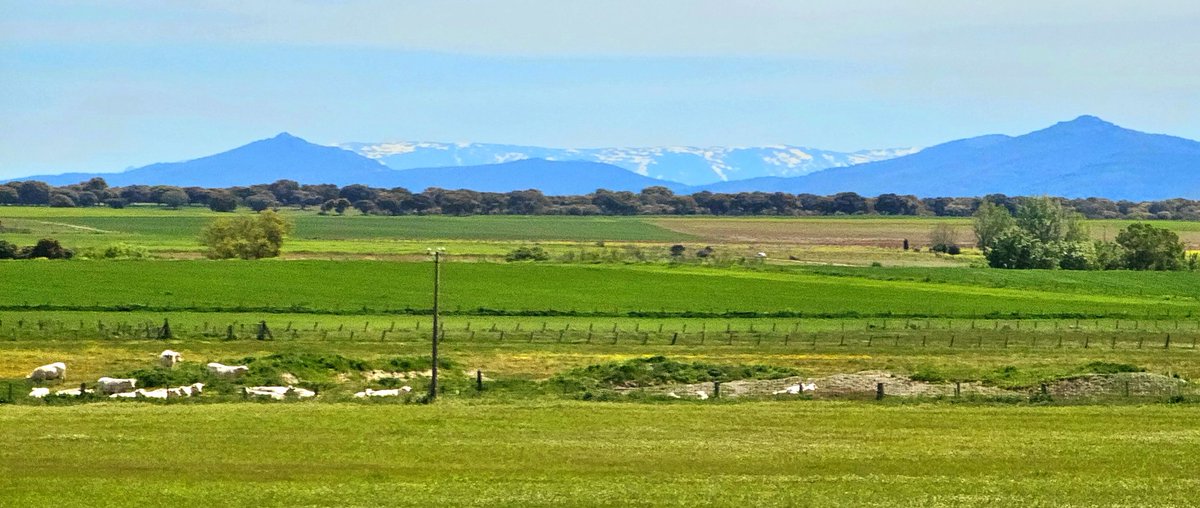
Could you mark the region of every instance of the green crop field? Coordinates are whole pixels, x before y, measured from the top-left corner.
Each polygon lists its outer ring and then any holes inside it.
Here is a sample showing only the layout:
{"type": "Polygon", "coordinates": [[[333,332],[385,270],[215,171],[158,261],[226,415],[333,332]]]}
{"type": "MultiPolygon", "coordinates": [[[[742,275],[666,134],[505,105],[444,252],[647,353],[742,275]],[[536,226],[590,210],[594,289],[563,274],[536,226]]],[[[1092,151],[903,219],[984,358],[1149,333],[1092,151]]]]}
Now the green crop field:
{"type": "Polygon", "coordinates": [[[244,405],[95,405],[57,408],[7,408],[0,412],[0,498],[12,506],[278,506],[700,506],[965,506],[1135,506],[1192,504],[1197,486],[1198,410],[1194,407],[993,407],[885,406],[837,403],[672,404],[672,405],[571,403],[457,404],[427,406],[308,404],[244,405]]]}
{"type": "MultiPolygon", "coordinates": [[[[1091,291],[1078,285],[1061,287],[1051,283],[1059,272],[1042,272],[1024,277],[1018,289],[974,284],[970,277],[932,282],[902,277],[890,280],[809,272],[653,265],[596,265],[448,262],[443,269],[445,308],[465,312],[481,308],[511,311],[553,311],[616,315],[632,312],[789,312],[813,315],[878,315],[981,316],[997,314],[1034,316],[1075,315],[1102,317],[1108,315],[1163,315],[1188,316],[1197,311],[1194,274],[1166,274],[1180,281],[1158,286],[1148,277],[1141,292],[1112,290],[1136,274],[1097,271],[1080,278],[1111,289],[1091,291]]],[[[429,263],[393,263],[366,261],[90,261],[26,262],[0,262],[0,307],[103,308],[136,305],[182,310],[208,308],[296,309],[323,312],[378,312],[428,308],[432,282],[429,263]]]]}

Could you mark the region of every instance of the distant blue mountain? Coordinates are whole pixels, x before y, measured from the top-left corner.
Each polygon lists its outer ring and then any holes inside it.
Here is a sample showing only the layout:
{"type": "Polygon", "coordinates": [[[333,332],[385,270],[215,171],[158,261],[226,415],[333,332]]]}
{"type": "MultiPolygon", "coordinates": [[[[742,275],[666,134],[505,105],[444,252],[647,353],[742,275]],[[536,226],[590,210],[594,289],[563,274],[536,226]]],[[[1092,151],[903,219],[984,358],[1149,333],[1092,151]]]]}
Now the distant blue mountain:
{"type": "Polygon", "coordinates": [[[65,185],[81,182],[96,176],[103,177],[111,186],[122,186],[134,184],[215,187],[244,186],[271,182],[282,179],[290,179],[305,183],[332,183],[342,185],[372,181],[394,171],[378,162],[339,148],[313,144],[287,133],[282,133],[272,138],[257,141],[222,153],[183,162],[158,163],[118,173],[93,174],[85,173],[25,177],[19,180],[41,180],[53,185],[65,185]]]}
{"type": "Polygon", "coordinates": [[[950,196],[976,196],[994,193],[1014,195],[1050,195],[1070,197],[1100,197],[1135,200],[1167,199],[1177,197],[1200,198],[1200,143],[1186,139],[1125,129],[1092,116],[1081,117],[1021,136],[988,135],[941,144],[904,157],[841,168],[835,168],[795,178],[760,178],[702,186],[698,188],[715,192],[774,191],[797,193],[829,194],[849,191],[871,196],[886,193],[913,194],[923,197],[950,196]]]}
{"type": "Polygon", "coordinates": [[[766,176],[798,176],[830,168],[888,159],[917,152],[917,148],[892,148],[846,152],[838,152],[791,145],[748,147],[702,147],[680,146],[584,148],[550,148],[533,146],[475,143],[402,142],[346,143],[340,146],[398,170],[431,167],[477,166],[537,158],[556,161],[579,160],[611,164],[645,176],[692,185],[696,185],[766,176]]]}
{"type": "Polygon", "coordinates": [[[550,161],[542,159],[525,159],[506,163],[455,167],[419,168],[394,171],[389,177],[387,187],[403,187],[416,191],[431,187],[447,189],[469,189],[484,192],[507,192],[515,190],[538,189],[548,195],[579,195],[593,192],[598,189],[638,191],[650,186],[662,186],[678,191],[685,189],[684,185],[643,176],[613,165],[583,161],[550,161]]]}
{"type": "Polygon", "coordinates": [[[340,148],[317,145],[283,132],[273,138],[257,141],[219,154],[182,162],[153,164],[119,173],[76,173],[25,177],[17,180],[39,180],[54,185],[67,185],[82,182],[99,175],[114,187],[134,184],[215,187],[245,186],[289,179],[305,184],[362,184],[384,188],[404,187],[417,192],[432,187],[499,192],[537,188],[548,194],[587,194],[599,188],[636,191],[652,186],[665,186],[674,190],[684,189],[681,184],[646,177],[612,165],[594,162],[527,159],[498,164],[394,170],[376,161],[340,148]]]}

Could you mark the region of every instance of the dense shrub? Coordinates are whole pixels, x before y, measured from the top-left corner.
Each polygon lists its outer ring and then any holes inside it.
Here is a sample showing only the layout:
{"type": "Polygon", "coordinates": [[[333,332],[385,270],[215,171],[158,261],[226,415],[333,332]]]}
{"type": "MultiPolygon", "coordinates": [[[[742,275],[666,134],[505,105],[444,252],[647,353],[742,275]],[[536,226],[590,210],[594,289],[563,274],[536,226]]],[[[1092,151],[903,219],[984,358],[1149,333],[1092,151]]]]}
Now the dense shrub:
{"type": "Polygon", "coordinates": [[[540,246],[523,246],[509,252],[505,257],[506,261],[512,262],[523,261],[544,261],[550,258],[549,254],[540,246]]]}
{"type": "Polygon", "coordinates": [[[277,213],[270,211],[265,211],[255,216],[242,216],[216,219],[203,229],[201,240],[207,247],[206,256],[213,259],[258,259],[278,256],[286,236],[292,229],[291,223],[277,213]]]}

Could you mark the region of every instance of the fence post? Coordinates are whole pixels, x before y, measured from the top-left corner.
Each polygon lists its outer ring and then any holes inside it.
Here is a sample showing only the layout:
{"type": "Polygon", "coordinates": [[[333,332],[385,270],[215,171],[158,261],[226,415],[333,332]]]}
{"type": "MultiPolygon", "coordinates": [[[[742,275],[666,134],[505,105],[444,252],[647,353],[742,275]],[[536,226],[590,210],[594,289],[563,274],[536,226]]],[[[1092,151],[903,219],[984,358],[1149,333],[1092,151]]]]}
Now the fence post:
{"type": "Polygon", "coordinates": [[[677,341],[678,337],[678,332],[674,332],[671,341],[671,345],[675,345],[677,341]]]}
{"type": "Polygon", "coordinates": [[[1171,341],[1171,337],[1170,334],[1167,334],[1164,346],[1164,349],[1169,349],[1171,341]]]}
{"type": "Polygon", "coordinates": [[[955,384],[955,390],[954,394],[956,398],[961,396],[961,382],[956,381],[955,384]]]}
{"type": "Polygon", "coordinates": [[[714,381],[713,384],[713,393],[714,393],[713,397],[715,398],[719,398],[720,396],[720,390],[721,382],[719,381],[714,381]]]}
{"type": "Polygon", "coordinates": [[[477,391],[483,391],[483,386],[482,371],[477,369],[476,376],[476,385],[477,391]]]}
{"type": "Polygon", "coordinates": [[[884,383],[878,381],[876,388],[876,400],[883,400],[885,392],[884,389],[884,383]]]}

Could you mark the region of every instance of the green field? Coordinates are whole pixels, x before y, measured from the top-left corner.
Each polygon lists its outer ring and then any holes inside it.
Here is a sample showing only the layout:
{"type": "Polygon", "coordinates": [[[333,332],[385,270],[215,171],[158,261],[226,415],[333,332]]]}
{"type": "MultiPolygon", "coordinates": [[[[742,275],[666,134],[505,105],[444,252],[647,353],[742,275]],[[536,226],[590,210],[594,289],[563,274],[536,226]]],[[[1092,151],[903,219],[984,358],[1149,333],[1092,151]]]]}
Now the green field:
{"type": "MultiPolygon", "coordinates": [[[[1014,275],[1016,288],[996,287],[995,279],[965,272],[934,283],[896,275],[895,280],[814,272],[655,265],[600,264],[596,265],[448,262],[443,269],[445,309],[469,313],[481,308],[511,311],[553,311],[616,315],[640,312],[791,312],[809,315],[985,316],[994,314],[1036,316],[1188,316],[1197,311],[1195,274],[1134,274],[1118,272],[1094,272],[1074,277],[1075,285],[1057,284],[1061,271],[1014,275]],[[1140,282],[1130,288],[1124,284],[1136,277],[1140,282]],[[1171,284],[1154,283],[1172,277],[1171,284]]],[[[393,263],[369,261],[70,261],[44,262],[0,261],[0,306],[11,308],[37,306],[84,310],[136,305],[179,310],[292,309],[331,313],[380,313],[429,308],[432,279],[430,263],[393,263]]]]}
{"type": "Polygon", "coordinates": [[[668,405],[575,403],[445,404],[430,406],[295,404],[271,405],[98,405],[58,408],[7,408],[0,412],[0,433],[7,443],[0,450],[0,498],[12,506],[214,506],[568,506],[834,506],[1108,506],[1189,505],[1195,500],[1199,413],[1195,407],[988,407],[890,406],[832,403],[675,404],[668,405]]]}
{"type": "MultiPolygon", "coordinates": [[[[140,206],[123,210],[0,207],[0,238],[26,245],[47,236],[82,250],[122,242],[150,251],[158,260],[0,261],[0,436],[0,505],[198,505],[759,506],[1097,506],[1189,505],[1194,496],[1200,389],[1200,277],[1195,273],[1008,271],[980,268],[977,251],[954,257],[898,249],[905,238],[918,247],[935,224],[953,224],[969,244],[965,219],[854,217],[781,218],[577,217],[339,217],[285,209],[297,226],[278,261],[200,261],[197,231],[217,214],[196,207],[176,211],[140,206]],[[151,402],[28,397],[30,368],[53,361],[69,364],[68,381],[49,384],[54,391],[105,376],[169,377],[157,387],[200,379],[216,382],[202,398],[151,402]],[[284,364],[298,385],[321,390],[316,401],[244,402],[239,383],[201,377],[207,361],[250,362],[255,383],[282,384],[284,364]],[[646,386],[635,379],[659,355],[695,373],[781,372],[776,378],[719,377],[731,393],[703,402],[685,390],[689,376],[646,386]],[[432,276],[428,247],[447,249],[442,271],[442,393],[435,405],[416,404],[427,386],[432,276]],[[799,397],[735,388],[779,380],[818,379],[818,392],[799,397]],[[350,394],[403,382],[415,388],[404,398],[360,401],[350,394]],[[545,247],[553,260],[506,264],[503,254],[529,243],[545,247]],[[157,353],[168,348],[185,353],[185,363],[172,371],[152,370],[157,353]],[[690,262],[669,262],[665,250],[673,243],[685,244],[690,262]],[[717,257],[701,263],[691,254],[708,244],[717,257]],[[876,380],[896,391],[875,402],[876,380]],[[254,340],[263,321],[273,331],[271,340],[254,340]],[[486,390],[475,390],[474,372],[486,375],[486,390]],[[385,385],[379,373],[406,377],[385,385]],[[686,400],[668,399],[666,390],[682,391],[686,400]],[[172,338],[156,339],[168,321],[172,338]]],[[[1200,244],[1200,223],[1163,222],[1193,244],[1200,244]]],[[[1093,235],[1111,237],[1122,222],[1091,221],[1093,235]]]]}

